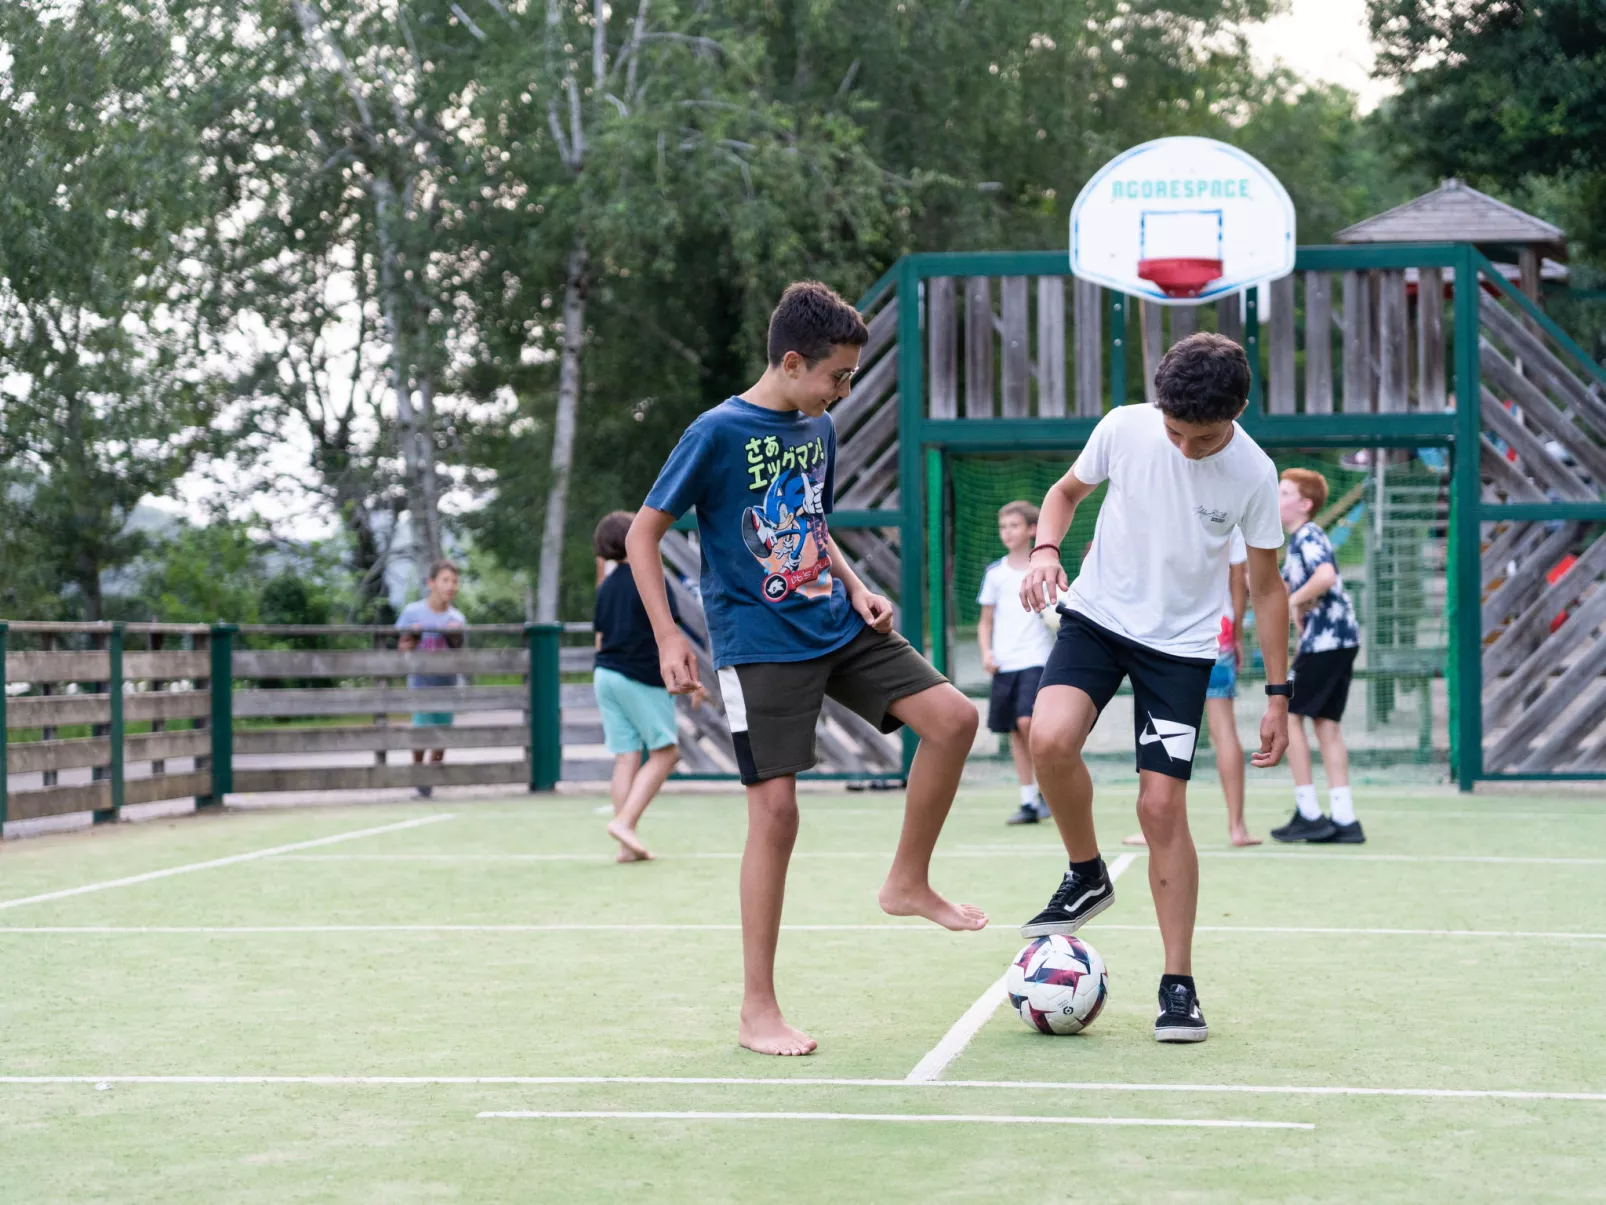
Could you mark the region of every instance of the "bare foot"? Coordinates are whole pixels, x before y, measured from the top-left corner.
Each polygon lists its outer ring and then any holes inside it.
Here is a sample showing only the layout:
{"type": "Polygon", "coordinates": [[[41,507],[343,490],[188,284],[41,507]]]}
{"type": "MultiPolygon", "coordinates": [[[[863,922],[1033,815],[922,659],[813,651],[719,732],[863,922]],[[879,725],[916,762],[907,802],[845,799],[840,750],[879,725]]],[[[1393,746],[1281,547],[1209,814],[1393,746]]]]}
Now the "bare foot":
{"type": "Polygon", "coordinates": [[[616,819],[607,824],[608,834],[615,839],[639,861],[652,860],[652,854],[641,842],[634,829],[626,826],[616,819]]]}
{"type": "Polygon", "coordinates": [[[1122,844],[1132,846],[1147,847],[1147,842],[1145,836],[1141,832],[1124,838],[1122,844]]]}
{"type": "Polygon", "coordinates": [[[1246,828],[1231,832],[1230,837],[1231,844],[1236,847],[1256,846],[1263,843],[1262,839],[1251,835],[1246,828]]]}
{"type": "Polygon", "coordinates": [[[953,931],[971,931],[983,929],[988,922],[986,913],[972,905],[952,903],[933,890],[927,883],[915,888],[895,887],[890,880],[879,891],[878,900],[883,911],[893,916],[920,916],[953,931]]]}
{"type": "Polygon", "coordinates": [[[644,860],[655,860],[652,858],[644,859],[640,858],[629,850],[621,848],[616,858],[616,862],[621,863],[631,863],[644,860]]]}
{"type": "Polygon", "coordinates": [[[817,1042],[806,1034],[785,1022],[778,1010],[773,1010],[751,1017],[744,1012],[739,1025],[739,1045],[758,1054],[780,1056],[799,1056],[811,1054],[817,1047],[817,1042]]]}

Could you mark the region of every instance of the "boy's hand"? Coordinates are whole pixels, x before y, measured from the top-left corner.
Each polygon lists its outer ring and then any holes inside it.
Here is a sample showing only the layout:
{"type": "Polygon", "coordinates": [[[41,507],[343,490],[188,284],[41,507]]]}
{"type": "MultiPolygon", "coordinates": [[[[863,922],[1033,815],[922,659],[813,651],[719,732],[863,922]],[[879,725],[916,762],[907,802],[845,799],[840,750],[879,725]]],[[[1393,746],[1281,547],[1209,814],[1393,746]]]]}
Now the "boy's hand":
{"type": "Polygon", "coordinates": [[[678,633],[660,641],[660,672],[670,694],[693,694],[704,689],[700,681],[695,653],[689,641],[684,635],[678,633]]]}
{"type": "Polygon", "coordinates": [[[1034,557],[1022,582],[1020,598],[1023,606],[1032,612],[1040,612],[1052,604],[1056,597],[1068,589],[1068,579],[1064,570],[1057,558],[1052,560],[1045,554],[1040,557],[1034,557]]]}
{"type": "Polygon", "coordinates": [[[997,663],[991,651],[983,652],[982,659],[982,665],[985,673],[990,676],[997,673],[997,663]]]}
{"type": "Polygon", "coordinates": [[[893,619],[893,607],[889,599],[863,588],[850,601],[855,610],[873,630],[883,634],[889,633],[892,629],[893,619]]]}
{"type": "Polygon", "coordinates": [[[699,708],[703,706],[710,698],[709,692],[704,688],[699,685],[692,693],[690,702],[692,707],[699,708]]]}
{"type": "Polygon", "coordinates": [[[1244,644],[1241,636],[1235,636],[1233,645],[1234,649],[1235,670],[1242,671],[1245,661],[1245,655],[1244,644]]]}
{"type": "Polygon", "coordinates": [[[1260,726],[1261,747],[1251,758],[1251,764],[1258,768],[1271,768],[1279,764],[1288,746],[1288,699],[1282,696],[1271,696],[1260,726]]]}

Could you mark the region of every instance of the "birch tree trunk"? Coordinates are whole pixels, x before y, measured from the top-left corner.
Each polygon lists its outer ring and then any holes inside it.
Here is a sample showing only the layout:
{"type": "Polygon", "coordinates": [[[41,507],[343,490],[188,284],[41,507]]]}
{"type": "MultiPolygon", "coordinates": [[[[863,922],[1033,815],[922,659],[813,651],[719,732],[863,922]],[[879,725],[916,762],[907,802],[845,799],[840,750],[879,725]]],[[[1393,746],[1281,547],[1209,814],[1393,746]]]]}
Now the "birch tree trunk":
{"type": "Polygon", "coordinates": [[[539,556],[536,622],[557,622],[568,490],[573,460],[586,304],[588,253],[583,241],[577,241],[569,256],[563,308],[564,331],[561,350],[549,489],[539,556]]]}

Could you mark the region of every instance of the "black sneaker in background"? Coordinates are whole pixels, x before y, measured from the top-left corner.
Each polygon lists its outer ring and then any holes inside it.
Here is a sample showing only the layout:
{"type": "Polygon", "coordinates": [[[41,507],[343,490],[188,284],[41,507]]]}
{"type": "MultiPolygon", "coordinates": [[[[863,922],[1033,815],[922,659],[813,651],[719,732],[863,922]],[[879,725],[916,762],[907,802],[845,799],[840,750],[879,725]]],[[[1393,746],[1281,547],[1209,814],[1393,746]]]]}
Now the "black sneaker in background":
{"type": "Polygon", "coordinates": [[[1324,814],[1315,820],[1306,820],[1297,809],[1287,824],[1271,830],[1271,837],[1280,843],[1321,842],[1332,840],[1337,830],[1330,818],[1324,814]]]}
{"type": "Polygon", "coordinates": [[[433,787],[428,785],[419,785],[415,791],[415,797],[421,799],[430,799],[433,794],[433,787]]]}
{"type": "Polygon", "coordinates": [[[1204,1041],[1208,1035],[1208,1028],[1200,1010],[1196,992],[1183,983],[1174,983],[1167,987],[1162,987],[1159,992],[1159,1009],[1154,1028],[1156,1041],[1175,1043],[1204,1041]]]}
{"type": "Polygon", "coordinates": [[[1034,938],[1051,935],[1072,935],[1091,918],[1111,906],[1113,902],[1113,886],[1101,859],[1097,874],[1084,876],[1068,872],[1044,909],[1019,930],[1025,938],[1034,938]]]}
{"type": "Polygon", "coordinates": [[[1034,824],[1040,821],[1051,819],[1051,813],[1045,801],[1040,794],[1031,802],[1022,804],[1019,809],[1006,820],[1008,825],[1034,824]]]}
{"type": "Polygon", "coordinates": [[[1365,844],[1365,836],[1360,822],[1357,820],[1347,824],[1332,822],[1333,834],[1327,837],[1314,837],[1307,839],[1314,843],[1353,844],[1365,844]]]}

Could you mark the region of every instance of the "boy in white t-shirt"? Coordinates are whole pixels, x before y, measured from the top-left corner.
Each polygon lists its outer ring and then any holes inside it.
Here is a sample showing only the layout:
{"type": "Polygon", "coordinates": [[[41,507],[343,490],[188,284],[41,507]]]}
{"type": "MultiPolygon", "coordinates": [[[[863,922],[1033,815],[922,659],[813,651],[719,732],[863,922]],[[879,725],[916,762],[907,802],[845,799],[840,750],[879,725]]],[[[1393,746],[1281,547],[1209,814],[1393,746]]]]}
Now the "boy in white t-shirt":
{"type": "Polygon", "coordinates": [[[1038,616],[1018,605],[1022,582],[1029,568],[1030,550],[1035,538],[1038,508],[1029,502],[1019,500],[1008,503],[998,512],[999,536],[1008,556],[987,566],[978,597],[981,610],[977,636],[984,670],[992,677],[988,725],[991,732],[1007,735],[1018,778],[1020,794],[1019,809],[1008,818],[1007,824],[1035,824],[1051,815],[1036,786],[1030,748],[1031,716],[1042,670],[1055,638],[1038,616]]]}
{"type": "Polygon", "coordinates": [[[1058,637],[1043,673],[1031,731],[1034,763],[1070,859],[1069,871],[1043,911],[1021,928],[1025,937],[1072,933],[1113,902],[1113,887],[1101,858],[1093,818],[1093,785],[1080,751],[1100,713],[1126,676],[1132,680],[1139,780],[1137,813],[1149,848],[1149,879],[1165,953],[1154,1036],[1162,1042],[1202,1042],[1208,1033],[1192,978],[1191,947],[1197,904],[1198,864],[1186,817],[1186,786],[1217,648],[1231,534],[1240,527],[1247,545],[1250,586],[1266,663],[1268,703],[1253,764],[1266,768],[1278,764],[1288,744],[1288,606],[1275,553],[1282,543],[1275,466],[1235,421],[1246,405],[1251,373],[1242,347],[1223,336],[1202,332],[1180,341],[1164,356],[1155,375],[1155,402],[1118,407],[1102,419],[1073,466],[1046,495],[1022,593],[1023,606],[1041,611],[1057,590],[1070,589],[1058,637]],[[1110,488],[1098,517],[1093,545],[1073,586],[1059,562],[1059,546],[1078,504],[1106,479],[1110,488]]]}

